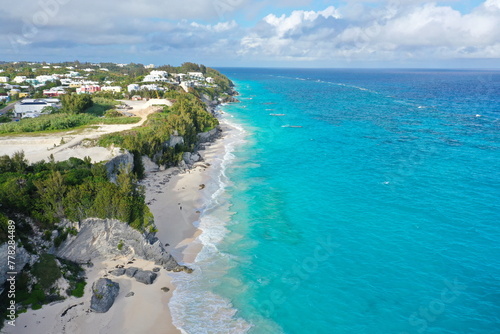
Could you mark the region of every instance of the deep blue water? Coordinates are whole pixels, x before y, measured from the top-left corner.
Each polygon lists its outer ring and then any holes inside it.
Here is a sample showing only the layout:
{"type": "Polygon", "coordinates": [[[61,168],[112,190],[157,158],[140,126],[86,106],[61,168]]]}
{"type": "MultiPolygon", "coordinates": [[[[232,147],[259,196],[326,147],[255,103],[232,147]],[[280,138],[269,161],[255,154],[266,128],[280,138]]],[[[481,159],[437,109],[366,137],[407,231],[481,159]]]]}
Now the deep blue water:
{"type": "MultiPolygon", "coordinates": [[[[250,333],[482,333],[500,333],[500,72],[486,71],[234,69],[226,68],[220,70],[236,83],[241,102],[223,107],[229,117],[246,131],[245,143],[235,147],[234,158],[225,171],[227,182],[221,208],[226,213],[224,238],[216,243],[217,253],[225,260],[205,263],[204,273],[219,272],[211,279],[210,291],[230,302],[236,313],[232,317],[251,325],[250,333]]],[[[223,323],[199,333],[236,333],[235,329],[225,329],[223,323]]]]}

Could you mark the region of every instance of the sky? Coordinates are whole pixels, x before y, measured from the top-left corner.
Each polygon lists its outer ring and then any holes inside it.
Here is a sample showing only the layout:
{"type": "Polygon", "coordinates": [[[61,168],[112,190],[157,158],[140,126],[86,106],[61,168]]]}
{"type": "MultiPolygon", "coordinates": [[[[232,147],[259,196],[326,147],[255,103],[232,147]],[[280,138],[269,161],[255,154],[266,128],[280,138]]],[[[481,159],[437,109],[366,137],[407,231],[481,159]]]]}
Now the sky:
{"type": "Polygon", "coordinates": [[[79,61],[178,65],[188,61],[219,67],[302,67],[355,68],[359,67],[412,68],[500,68],[500,0],[458,0],[440,1],[410,0],[263,0],[257,1],[241,0],[18,0],[0,8],[0,61],[79,61]]]}

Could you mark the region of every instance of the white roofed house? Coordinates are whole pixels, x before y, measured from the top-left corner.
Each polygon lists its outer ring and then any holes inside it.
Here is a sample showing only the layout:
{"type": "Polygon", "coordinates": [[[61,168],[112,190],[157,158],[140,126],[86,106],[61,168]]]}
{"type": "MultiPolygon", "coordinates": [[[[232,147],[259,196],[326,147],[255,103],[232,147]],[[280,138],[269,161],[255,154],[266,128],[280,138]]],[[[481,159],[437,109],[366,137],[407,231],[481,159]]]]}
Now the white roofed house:
{"type": "Polygon", "coordinates": [[[136,91],[140,90],[140,86],[137,84],[131,84],[127,86],[127,90],[130,94],[132,91],[136,91]]]}
{"type": "Polygon", "coordinates": [[[190,72],[186,73],[192,78],[197,79],[204,79],[204,76],[202,72],[190,72]]]}
{"type": "Polygon", "coordinates": [[[215,83],[215,79],[211,77],[207,77],[206,80],[206,82],[210,84],[214,84],[215,83]]]}
{"type": "Polygon", "coordinates": [[[9,77],[4,76],[0,76],[0,83],[5,83],[9,82],[10,78],[9,80],[9,77]]]}
{"type": "Polygon", "coordinates": [[[108,91],[113,92],[120,93],[122,89],[120,86],[102,86],[101,89],[101,91],[108,91]]]}
{"type": "Polygon", "coordinates": [[[24,82],[27,78],[26,76],[16,76],[12,81],[16,83],[20,83],[24,82]]]}
{"type": "Polygon", "coordinates": [[[59,107],[59,99],[24,99],[16,104],[14,109],[14,113],[15,117],[22,118],[32,118],[40,116],[42,112],[45,107],[59,107]]]}
{"type": "Polygon", "coordinates": [[[146,75],[143,80],[143,82],[167,82],[168,80],[168,73],[165,71],[161,71],[153,70],[155,71],[151,71],[150,74],[146,75]]]}

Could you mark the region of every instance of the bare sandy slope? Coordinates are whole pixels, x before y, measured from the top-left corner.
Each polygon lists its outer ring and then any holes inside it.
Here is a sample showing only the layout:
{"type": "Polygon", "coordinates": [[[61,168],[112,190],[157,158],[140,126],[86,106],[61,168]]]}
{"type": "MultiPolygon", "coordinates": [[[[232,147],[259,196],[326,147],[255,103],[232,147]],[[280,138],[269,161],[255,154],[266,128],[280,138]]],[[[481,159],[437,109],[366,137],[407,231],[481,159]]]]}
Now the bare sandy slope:
{"type": "Polygon", "coordinates": [[[64,161],[71,157],[83,158],[87,156],[91,157],[93,162],[96,162],[108,160],[119,154],[119,149],[86,146],[85,139],[96,139],[105,134],[128,130],[142,125],[150,114],[157,111],[162,107],[155,106],[163,104],[171,105],[171,101],[165,100],[152,99],[149,101],[122,101],[133,107],[129,112],[137,116],[141,117],[141,121],[134,124],[112,125],[106,125],[102,124],[88,127],[88,128],[56,133],[36,135],[32,136],[28,135],[24,135],[0,137],[0,155],[11,155],[19,151],[24,151],[26,158],[31,162],[36,162],[42,160],[48,160],[52,153],[56,161],[64,161]]]}

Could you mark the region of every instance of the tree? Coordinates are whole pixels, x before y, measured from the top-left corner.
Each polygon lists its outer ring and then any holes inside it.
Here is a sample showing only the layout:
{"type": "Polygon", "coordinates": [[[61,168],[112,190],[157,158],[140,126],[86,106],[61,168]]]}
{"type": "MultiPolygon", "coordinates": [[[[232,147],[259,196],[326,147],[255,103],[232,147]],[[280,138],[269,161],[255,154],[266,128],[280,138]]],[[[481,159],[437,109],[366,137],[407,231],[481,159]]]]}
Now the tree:
{"type": "Polygon", "coordinates": [[[82,113],[89,108],[92,107],[93,103],[91,96],[86,94],[64,94],[61,99],[62,107],[61,111],[65,113],[74,114],[82,113]]]}

